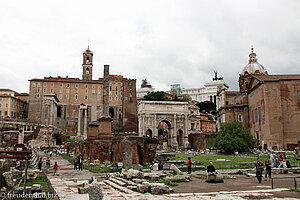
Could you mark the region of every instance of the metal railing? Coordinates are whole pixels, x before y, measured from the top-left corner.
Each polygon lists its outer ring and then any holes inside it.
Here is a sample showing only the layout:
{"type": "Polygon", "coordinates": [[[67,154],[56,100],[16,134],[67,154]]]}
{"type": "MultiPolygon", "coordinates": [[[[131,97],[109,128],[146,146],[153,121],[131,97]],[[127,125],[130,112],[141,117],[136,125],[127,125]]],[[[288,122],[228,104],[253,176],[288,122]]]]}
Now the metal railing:
{"type": "Polygon", "coordinates": [[[280,180],[285,179],[293,179],[294,181],[294,186],[296,191],[297,187],[297,179],[300,179],[300,177],[274,177],[276,178],[271,178],[272,188],[273,190],[274,188],[274,179],[277,179],[279,180],[282,179],[280,180]]]}

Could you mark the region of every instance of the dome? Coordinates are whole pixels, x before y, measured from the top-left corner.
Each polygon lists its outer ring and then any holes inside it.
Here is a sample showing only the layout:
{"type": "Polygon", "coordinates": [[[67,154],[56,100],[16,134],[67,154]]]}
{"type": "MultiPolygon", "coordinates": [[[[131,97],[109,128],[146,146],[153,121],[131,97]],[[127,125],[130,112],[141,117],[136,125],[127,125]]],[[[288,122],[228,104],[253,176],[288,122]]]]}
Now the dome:
{"type": "Polygon", "coordinates": [[[249,54],[250,60],[249,58],[249,63],[245,66],[241,73],[241,75],[244,75],[246,72],[250,74],[261,74],[268,75],[267,71],[261,64],[257,62],[256,53],[253,52],[253,48],[251,48],[251,53],[249,54]]]}

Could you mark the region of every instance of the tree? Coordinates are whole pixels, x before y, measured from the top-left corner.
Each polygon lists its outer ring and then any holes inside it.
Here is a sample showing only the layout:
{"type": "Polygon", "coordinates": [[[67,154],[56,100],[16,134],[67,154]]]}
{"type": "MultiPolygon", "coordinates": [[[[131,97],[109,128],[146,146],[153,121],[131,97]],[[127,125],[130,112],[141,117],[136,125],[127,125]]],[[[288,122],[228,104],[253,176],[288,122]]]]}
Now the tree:
{"type": "Polygon", "coordinates": [[[146,100],[151,100],[162,101],[166,100],[164,98],[164,92],[162,91],[158,91],[156,92],[151,92],[144,96],[145,101],[146,100]]]}
{"type": "Polygon", "coordinates": [[[211,113],[211,112],[216,110],[216,104],[212,103],[214,102],[208,101],[203,101],[205,102],[201,102],[196,104],[199,108],[201,112],[206,112],[211,113]]]}
{"type": "Polygon", "coordinates": [[[256,142],[249,130],[244,128],[241,122],[235,121],[227,123],[222,123],[221,126],[220,131],[217,136],[217,142],[216,147],[219,149],[223,150],[227,153],[231,153],[236,149],[240,152],[253,148],[256,142]]]}

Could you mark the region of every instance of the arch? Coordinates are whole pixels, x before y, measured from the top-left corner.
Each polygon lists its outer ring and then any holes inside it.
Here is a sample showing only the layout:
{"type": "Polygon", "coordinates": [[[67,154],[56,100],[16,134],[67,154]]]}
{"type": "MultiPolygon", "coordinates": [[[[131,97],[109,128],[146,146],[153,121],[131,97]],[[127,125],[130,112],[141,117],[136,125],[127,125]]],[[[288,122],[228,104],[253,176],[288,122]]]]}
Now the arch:
{"type": "Polygon", "coordinates": [[[112,118],[114,118],[114,109],[115,108],[111,107],[109,109],[109,116],[112,118]]]}
{"type": "Polygon", "coordinates": [[[57,117],[60,118],[61,118],[62,111],[62,107],[60,105],[58,106],[57,107],[57,117]]]}
{"type": "Polygon", "coordinates": [[[162,145],[165,141],[169,147],[171,144],[172,129],[172,125],[171,124],[168,120],[164,119],[165,120],[161,120],[158,124],[157,131],[158,129],[158,136],[159,144],[162,145]]]}
{"type": "Polygon", "coordinates": [[[143,166],[143,150],[141,146],[139,145],[137,145],[137,150],[139,162],[139,164],[143,166]]]}
{"type": "Polygon", "coordinates": [[[152,137],[153,135],[152,134],[152,130],[150,129],[149,128],[146,132],[146,137],[152,137]]]}
{"type": "Polygon", "coordinates": [[[180,128],[177,133],[177,140],[178,146],[179,146],[183,147],[184,145],[184,137],[183,132],[180,128]]]}
{"type": "Polygon", "coordinates": [[[90,72],[89,68],[86,68],[86,74],[90,74],[90,72]]]}

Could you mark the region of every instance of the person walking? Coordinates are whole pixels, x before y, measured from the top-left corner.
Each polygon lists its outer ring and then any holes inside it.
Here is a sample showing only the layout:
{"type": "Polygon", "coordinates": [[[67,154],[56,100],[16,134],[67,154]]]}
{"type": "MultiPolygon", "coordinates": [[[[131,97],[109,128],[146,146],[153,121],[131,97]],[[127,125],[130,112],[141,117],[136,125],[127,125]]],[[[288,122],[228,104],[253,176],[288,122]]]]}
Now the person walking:
{"type": "Polygon", "coordinates": [[[42,170],[42,166],[43,162],[41,157],[38,163],[38,169],[41,170],[42,170]]]}
{"type": "Polygon", "coordinates": [[[270,161],[271,167],[273,167],[275,162],[274,160],[274,156],[273,151],[270,155],[270,161]]]}
{"type": "Polygon", "coordinates": [[[191,170],[192,164],[191,157],[188,157],[187,165],[188,169],[188,174],[191,174],[191,170]]]}
{"type": "Polygon", "coordinates": [[[58,165],[56,161],[53,168],[54,169],[54,173],[53,176],[57,175],[58,165]]]}
{"type": "Polygon", "coordinates": [[[46,161],[46,166],[48,172],[50,168],[50,158],[48,157],[46,161]]]}
{"type": "Polygon", "coordinates": [[[257,158],[257,162],[255,164],[255,168],[256,176],[259,182],[260,184],[262,180],[262,173],[264,169],[264,165],[261,161],[260,163],[260,158],[257,158]]]}
{"type": "Polygon", "coordinates": [[[269,179],[271,179],[271,166],[272,166],[269,160],[267,159],[265,162],[265,166],[266,170],[265,175],[265,179],[263,180],[267,181],[267,177],[269,174],[269,179]]]}
{"type": "Polygon", "coordinates": [[[74,159],[74,170],[77,170],[77,161],[78,160],[74,159]]]}
{"type": "Polygon", "coordinates": [[[83,160],[81,155],[79,155],[78,160],[79,169],[77,169],[82,171],[83,169],[82,170],[83,160]]]}

